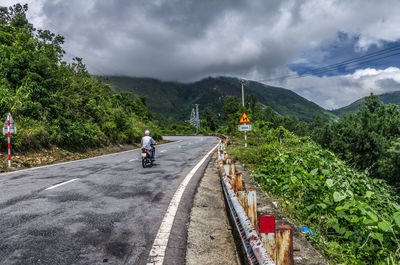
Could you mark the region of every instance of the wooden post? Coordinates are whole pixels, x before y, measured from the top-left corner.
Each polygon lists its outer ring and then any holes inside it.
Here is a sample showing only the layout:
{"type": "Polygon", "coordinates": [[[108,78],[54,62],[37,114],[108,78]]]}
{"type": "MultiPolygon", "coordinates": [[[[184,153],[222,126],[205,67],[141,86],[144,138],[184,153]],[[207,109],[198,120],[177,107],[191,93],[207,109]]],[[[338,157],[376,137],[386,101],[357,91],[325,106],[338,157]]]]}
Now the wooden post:
{"type": "Polygon", "coordinates": [[[291,227],[288,225],[280,225],[276,226],[276,232],[277,260],[276,264],[279,265],[292,265],[294,264],[293,253],[293,233],[291,227]]]}
{"type": "Polygon", "coordinates": [[[247,214],[249,218],[250,222],[251,222],[255,229],[257,229],[258,225],[257,226],[258,221],[257,216],[257,207],[256,190],[254,189],[250,189],[248,190],[247,191],[247,214]]]}

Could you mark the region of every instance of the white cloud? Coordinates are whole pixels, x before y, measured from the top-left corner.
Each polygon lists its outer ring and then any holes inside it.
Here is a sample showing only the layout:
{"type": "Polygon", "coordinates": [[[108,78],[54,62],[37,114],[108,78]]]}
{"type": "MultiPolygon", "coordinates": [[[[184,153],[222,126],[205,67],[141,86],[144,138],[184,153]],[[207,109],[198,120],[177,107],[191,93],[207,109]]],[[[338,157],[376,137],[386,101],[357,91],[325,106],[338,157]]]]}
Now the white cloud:
{"type": "Polygon", "coordinates": [[[289,79],[283,82],[267,83],[270,85],[283,86],[314,102],[327,109],[334,109],[348,105],[362,97],[367,96],[371,93],[378,94],[400,90],[400,68],[394,67],[390,67],[382,70],[373,69],[373,68],[360,69],[351,74],[343,75],[339,76],[323,77],[310,76],[301,78],[289,79]]]}

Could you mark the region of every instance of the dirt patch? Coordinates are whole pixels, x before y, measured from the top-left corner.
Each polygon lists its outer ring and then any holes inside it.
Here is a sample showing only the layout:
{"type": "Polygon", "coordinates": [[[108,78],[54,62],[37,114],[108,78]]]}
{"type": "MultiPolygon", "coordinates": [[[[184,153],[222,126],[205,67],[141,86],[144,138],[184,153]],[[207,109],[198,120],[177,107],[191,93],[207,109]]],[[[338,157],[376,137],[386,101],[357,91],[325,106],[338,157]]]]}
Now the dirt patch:
{"type": "Polygon", "coordinates": [[[186,265],[208,264],[217,265],[236,265],[240,264],[231,229],[227,215],[222,190],[220,179],[217,169],[216,154],[214,154],[206,170],[197,190],[195,197],[188,227],[188,235],[186,255],[186,265]]]}

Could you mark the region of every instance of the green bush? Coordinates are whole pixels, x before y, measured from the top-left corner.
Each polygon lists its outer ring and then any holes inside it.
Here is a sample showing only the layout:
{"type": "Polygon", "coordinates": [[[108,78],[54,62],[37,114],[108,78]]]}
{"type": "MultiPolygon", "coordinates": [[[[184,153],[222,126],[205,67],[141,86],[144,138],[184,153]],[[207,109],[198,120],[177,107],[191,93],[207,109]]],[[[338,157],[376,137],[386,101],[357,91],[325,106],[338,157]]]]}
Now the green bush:
{"type": "Polygon", "coordinates": [[[249,148],[236,147],[229,151],[253,169],[252,174],[264,190],[275,197],[280,198],[283,207],[292,217],[299,224],[308,226],[316,234],[309,239],[324,250],[325,254],[333,264],[343,263],[348,264],[400,264],[400,207],[392,189],[384,180],[369,177],[364,173],[351,168],[329,151],[321,148],[307,137],[299,138],[285,129],[279,128],[265,131],[260,135],[251,134],[249,138],[249,148]],[[283,130],[282,146],[278,142],[283,130]]]}

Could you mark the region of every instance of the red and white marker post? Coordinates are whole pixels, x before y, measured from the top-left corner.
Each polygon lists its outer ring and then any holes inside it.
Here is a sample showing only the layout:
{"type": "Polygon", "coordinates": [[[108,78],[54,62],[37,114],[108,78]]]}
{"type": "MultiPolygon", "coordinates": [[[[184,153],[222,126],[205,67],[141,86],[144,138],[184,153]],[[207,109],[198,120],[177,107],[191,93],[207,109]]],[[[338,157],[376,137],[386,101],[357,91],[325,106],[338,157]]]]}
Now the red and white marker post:
{"type": "MultiPolygon", "coordinates": [[[[247,147],[247,131],[245,131],[244,136],[245,143],[245,147],[247,147]]],[[[244,125],[246,125],[245,123],[244,125]]]]}
{"type": "Polygon", "coordinates": [[[8,141],[8,166],[11,167],[11,134],[17,134],[17,129],[14,121],[10,113],[8,113],[7,118],[4,124],[3,129],[3,134],[6,135],[7,133],[8,141]]]}
{"type": "Polygon", "coordinates": [[[11,145],[10,128],[10,120],[8,115],[7,120],[7,126],[8,142],[8,167],[11,167],[11,145]]]}

